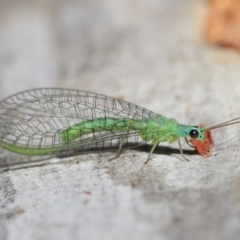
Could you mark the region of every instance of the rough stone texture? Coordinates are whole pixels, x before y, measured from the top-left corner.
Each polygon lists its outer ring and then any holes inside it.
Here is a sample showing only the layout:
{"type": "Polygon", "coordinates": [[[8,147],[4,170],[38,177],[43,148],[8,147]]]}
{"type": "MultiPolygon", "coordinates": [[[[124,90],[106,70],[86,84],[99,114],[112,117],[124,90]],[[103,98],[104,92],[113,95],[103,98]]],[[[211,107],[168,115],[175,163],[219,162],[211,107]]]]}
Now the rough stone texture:
{"type": "MultiPolygon", "coordinates": [[[[240,86],[240,55],[230,50],[207,46],[202,39],[202,24],[206,11],[206,1],[198,0],[138,1],[114,0],[91,0],[75,1],[65,0],[2,1],[0,9],[0,86],[1,99],[25,89],[52,86],[85,90],[123,98],[186,124],[203,124],[209,126],[239,116],[240,86]]],[[[179,240],[206,239],[240,239],[240,174],[239,139],[240,125],[233,126],[213,131],[215,143],[212,157],[205,159],[197,155],[185,145],[186,155],[191,161],[187,162],[181,159],[177,145],[158,147],[148,165],[143,165],[150,147],[123,151],[119,158],[109,163],[112,152],[85,154],[66,159],[54,159],[46,164],[0,172],[0,239],[13,240],[20,239],[124,239],[179,240]]],[[[28,159],[1,149],[0,161],[1,165],[28,159]]]]}

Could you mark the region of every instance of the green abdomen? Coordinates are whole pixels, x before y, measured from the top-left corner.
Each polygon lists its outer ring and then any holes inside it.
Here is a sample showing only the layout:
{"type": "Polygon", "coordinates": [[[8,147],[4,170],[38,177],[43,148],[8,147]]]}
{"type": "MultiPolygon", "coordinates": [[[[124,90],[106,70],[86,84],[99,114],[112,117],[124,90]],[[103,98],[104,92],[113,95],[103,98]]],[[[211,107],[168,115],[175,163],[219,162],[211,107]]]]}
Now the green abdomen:
{"type": "Polygon", "coordinates": [[[67,129],[61,132],[60,135],[61,139],[65,142],[69,142],[82,136],[86,134],[88,134],[96,132],[111,131],[126,131],[130,129],[130,128],[131,123],[129,122],[133,120],[129,120],[122,118],[96,118],[96,119],[84,121],[78,124],[73,125],[67,129]]]}

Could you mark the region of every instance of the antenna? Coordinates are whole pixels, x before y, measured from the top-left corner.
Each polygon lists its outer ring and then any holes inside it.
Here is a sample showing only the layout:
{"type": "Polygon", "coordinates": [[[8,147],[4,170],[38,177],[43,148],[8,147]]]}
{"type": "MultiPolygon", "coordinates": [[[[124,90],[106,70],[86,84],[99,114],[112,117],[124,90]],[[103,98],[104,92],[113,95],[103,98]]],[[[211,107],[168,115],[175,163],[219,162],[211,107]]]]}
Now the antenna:
{"type": "Polygon", "coordinates": [[[240,117],[234,119],[218,124],[213,126],[206,129],[206,130],[210,130],[219,128],[235,124],[240,123],[240,117]]]}

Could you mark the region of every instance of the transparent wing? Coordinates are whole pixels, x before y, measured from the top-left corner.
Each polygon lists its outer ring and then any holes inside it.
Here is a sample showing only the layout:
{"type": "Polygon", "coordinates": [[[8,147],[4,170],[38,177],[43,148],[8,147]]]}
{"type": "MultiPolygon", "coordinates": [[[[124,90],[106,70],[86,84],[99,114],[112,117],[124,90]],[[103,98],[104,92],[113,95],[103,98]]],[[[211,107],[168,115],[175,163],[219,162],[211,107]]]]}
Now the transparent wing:
{"type": "Polygon", "coordinates": [[[113,118],[136,119],[146,121],[155,116],[160,117],[161,116],[143,108],[131,103],[102,95],[82,91],[61,89],[35,89],[19,93],[5,99],[0,102],[0,145],[3,143],[30,148],[50,148],[53,150],[47,155],[59,155],[63,156],[76,154],[82,152],[97,150],[98,151],[109,149],[118,149],[120,140],[124,138],[124,142],[123,147],[131,147],[139,145],[143,142],[137,130],[131,129],[124,132],[113,130],[105,130],[98,132],[93,132],[76,139],[69,143],[63,142],[59,134],[70,127],[83,121],[99,118],[113,118]]]}

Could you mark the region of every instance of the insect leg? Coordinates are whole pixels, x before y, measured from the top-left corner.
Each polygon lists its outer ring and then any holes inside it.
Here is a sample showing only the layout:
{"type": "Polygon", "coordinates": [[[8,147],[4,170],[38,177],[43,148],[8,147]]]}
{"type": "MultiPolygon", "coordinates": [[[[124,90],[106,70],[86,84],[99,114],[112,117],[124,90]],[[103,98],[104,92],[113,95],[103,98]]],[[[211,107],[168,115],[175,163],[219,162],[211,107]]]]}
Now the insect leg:
{"type": "Polygon", "coordinates": [[[144,164],[147,164],[150,159],[151,156],[156,147],[159,143],[159,141],[157,141],[152,147],[151,151],[150,151],[146,160],[144,164]]]}
{"type": "Polygon", "coordinates": [[[186,137],[184,138],[186,142],[190,147],[195,148],[188,140],[186,137]]]}
{"type": "Polygon", "coordinates": [[[119,157],[123,144],[126,137],[124,135],[120,140],[119,147],[114,157],[108,160],[109,161],[111,161],[119,157]]]}
{"type": "Polygon", "coordinates": [[[179,139],[177,139],[178,141],[179,149],[182,156],[186,161],[189,161],[189,159],[188,159],[184,156],[182,148],[181,143],[179,139]]]}

